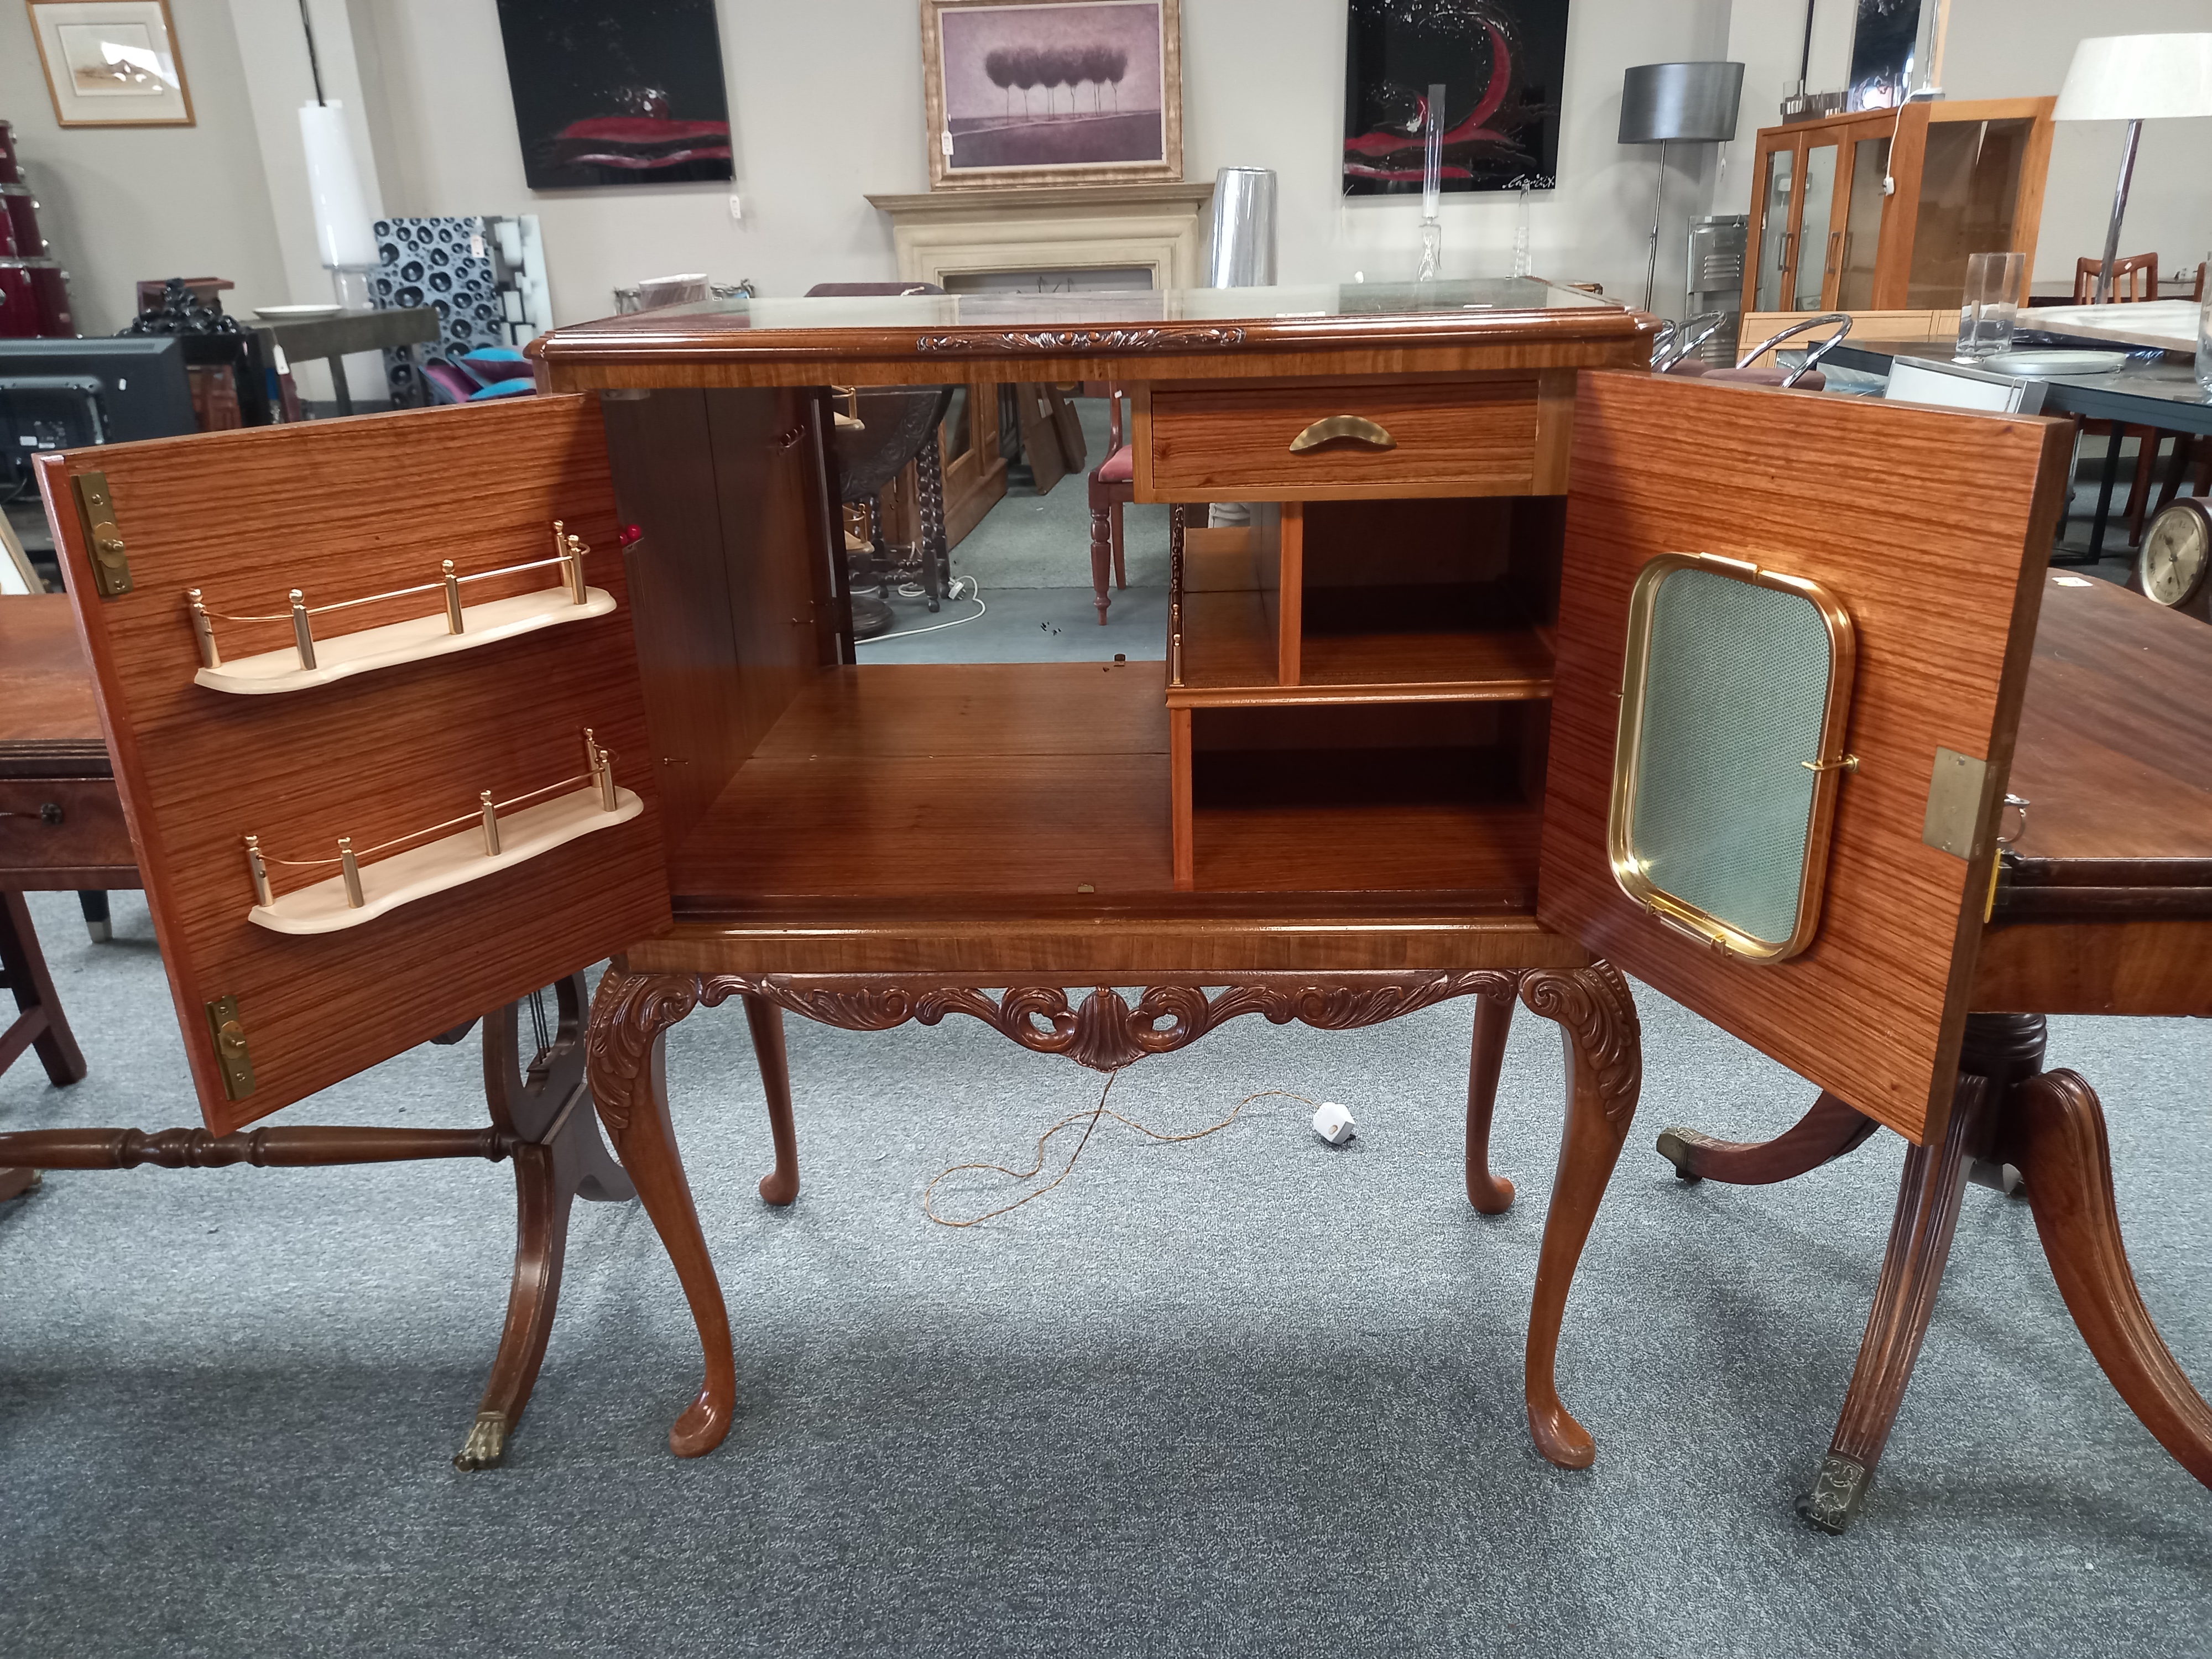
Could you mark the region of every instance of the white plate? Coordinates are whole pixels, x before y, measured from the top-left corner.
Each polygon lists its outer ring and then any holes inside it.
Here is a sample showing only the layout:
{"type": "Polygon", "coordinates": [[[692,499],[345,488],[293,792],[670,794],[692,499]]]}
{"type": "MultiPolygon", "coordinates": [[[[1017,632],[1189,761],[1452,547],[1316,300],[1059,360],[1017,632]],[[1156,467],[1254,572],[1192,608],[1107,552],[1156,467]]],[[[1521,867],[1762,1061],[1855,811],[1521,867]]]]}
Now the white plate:
{"type": "Polygon", "coordinates": [[[258,319],[274,321],[316,320],[340,315],[344,308],[341,306],[333,304],[318,305],[310,304],[278,306],[255,308],[254,314],[258,319]]]}
{"type": "Polygon", "coordinates": [[[1974,360],[1975,365],[1999,374],[2039,376],[2092,375],[2117,372],[2127,361],[2127,354],[2121,352],[2055,349],[2024,349],[1974,360]]]}

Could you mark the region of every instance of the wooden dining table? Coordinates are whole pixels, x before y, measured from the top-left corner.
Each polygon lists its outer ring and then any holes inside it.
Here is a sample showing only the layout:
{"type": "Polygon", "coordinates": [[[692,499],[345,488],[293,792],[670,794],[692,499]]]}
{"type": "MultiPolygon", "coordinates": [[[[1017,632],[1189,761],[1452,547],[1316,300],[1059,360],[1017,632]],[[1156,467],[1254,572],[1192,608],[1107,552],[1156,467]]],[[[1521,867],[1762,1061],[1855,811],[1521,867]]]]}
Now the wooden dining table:
{"type": "MultiPolygon", "coordinates": [[[[1929,1326],[1967,1183],[1975,1180],[2029,1202],[2046,1258],[2076,1326],[2109,1379],[2145,1425],[2191,1474],[2212,1487],[2212,1413],[2162,1341],[2136,1288],[2120,1231],[2104,1112],[2092,1081],[2069,1070],[2043,1070],[2048,1015],[2212,1016],[2212,629],[2108,581],[2054,571],[2047,579],[2001,835],[2004,847],[1978,954],[1958,1094],[1947,1136],[1909,1151],[1874,1307],[1831,1450],[1799,1510],[1816,1528],[1841,1533],[1860,1513],[1929,1326]]],[[[1858,1146],[1876,1124],[1826,1093],[1792,1129],[1766,1143],[1728,1143],[1686,1127],[1666,1130],[1659,1146],[1682,1177],[1761,1185],[1790,1179],[1858,1146]]]]}

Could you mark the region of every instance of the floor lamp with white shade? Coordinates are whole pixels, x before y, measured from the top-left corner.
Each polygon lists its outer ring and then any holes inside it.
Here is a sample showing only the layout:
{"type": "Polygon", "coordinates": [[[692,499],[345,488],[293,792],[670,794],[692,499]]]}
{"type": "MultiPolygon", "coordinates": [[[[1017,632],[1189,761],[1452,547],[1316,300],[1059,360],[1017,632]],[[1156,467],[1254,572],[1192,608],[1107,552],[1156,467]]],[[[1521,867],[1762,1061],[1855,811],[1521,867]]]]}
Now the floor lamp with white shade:
{"type": "Polygon", "coordinates": [[[2148,119],[2212,116],[2212,33],[2157,33],[2084,39],[2077,46],[2051,118],[2055,120],[2126,120],[2128,125],[2096,295],[2098,304],[2108,301],[2142,121],[2148,119]]]}

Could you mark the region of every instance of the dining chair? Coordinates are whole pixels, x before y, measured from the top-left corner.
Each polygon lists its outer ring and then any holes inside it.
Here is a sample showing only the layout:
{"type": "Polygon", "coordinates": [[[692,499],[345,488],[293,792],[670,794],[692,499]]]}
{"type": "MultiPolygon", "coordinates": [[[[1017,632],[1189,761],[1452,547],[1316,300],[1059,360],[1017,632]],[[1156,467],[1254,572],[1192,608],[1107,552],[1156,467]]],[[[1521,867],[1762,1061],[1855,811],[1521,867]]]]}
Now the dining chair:
{"type": "Polygon", "coordinates": [[[1089,502],[1091,512],[1091,556],[1094,599],[1100,625],[1106,625],[1109,604],[1109,572],[1115,586],[1126,590],[1123,507],[1133,500],[1133,450],[1123,434],[1123,392],[1117,384],[1107,386],[1109,406],[1109,436],[1106,459],[1089,473],[1089,502]]]}
{"type": "MultiPolygon", "coordinates": [[[[2077,443],[2082,435],[2104,435],[2115,445],[2134,437],[2138,451],[2126,516],[2129,546],[2139,544],[2149,501],[2150,487],[2163,439],[2170,434],[2185,447],[2187,435],[2155,428],[2075,416],[2077,443]]],[[[2115,259],[2109,303],[2130,303],[2158,299],[2159,259],[2154,252],[2115,259]]],[[[2073,298],[2076,305],[2094,304],[2103,263],[2100,258],[2077,258],[2073,298]]],[[[2175,478],[2186,462],[2178,454],[2175,478]]],[[[2200,295],[2203,274],[2200,264],[2198,279],[2200,295]]]]}

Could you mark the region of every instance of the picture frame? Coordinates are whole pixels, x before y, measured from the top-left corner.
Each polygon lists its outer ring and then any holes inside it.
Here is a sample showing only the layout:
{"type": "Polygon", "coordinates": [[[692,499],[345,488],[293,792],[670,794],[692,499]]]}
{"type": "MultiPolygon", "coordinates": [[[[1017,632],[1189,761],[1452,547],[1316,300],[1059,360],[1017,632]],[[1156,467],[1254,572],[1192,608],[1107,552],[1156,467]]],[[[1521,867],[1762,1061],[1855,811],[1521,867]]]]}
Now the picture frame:
{"type": "Polygon", "coordinates": [[[1181,0],[921,0],[927,146],[932,191],[1182,180],[1181,0]]]}
{"type": "Polygon", "coordinates": [[[716,0],[498,0],[497,10],[527,189],[535,191],[731,183],[738,177],[716,0]]]}
{"type": "Polygon", "coordinates": [[[25,0],[58,124],[64,128],[94,126],[189,126],[197,125],[167,0],[25,0]]]}
{"type": "Polygon", "coordinates": [[[1397,0],[1348,0],[1341,191],[1347,197],[1414,195],[1423,191],[1425,121],[1430,87],[1444,87],[1440,185],[1444,193],[1555,189],[1563,113],[1563,91],[1571,0],[1446,0],[1412,6],[1397,0]]]}

